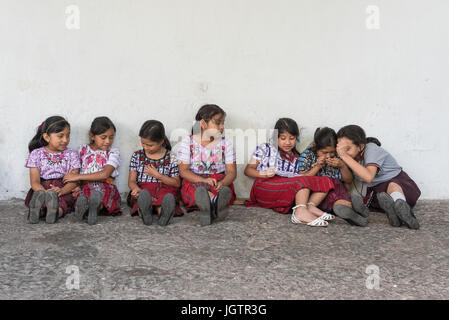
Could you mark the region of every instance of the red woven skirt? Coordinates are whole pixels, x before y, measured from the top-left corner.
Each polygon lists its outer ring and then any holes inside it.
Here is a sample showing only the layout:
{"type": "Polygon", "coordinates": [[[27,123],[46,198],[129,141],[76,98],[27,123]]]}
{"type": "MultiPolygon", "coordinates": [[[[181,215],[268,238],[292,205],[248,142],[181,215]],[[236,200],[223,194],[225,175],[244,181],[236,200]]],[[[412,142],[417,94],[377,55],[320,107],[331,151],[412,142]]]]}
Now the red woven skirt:
{"type": "Polygon", "coordinates": [[[251,207],[259,207],[271,209],[280,213],[287,214],[294,205],[295,203],[295,197],[298,191],[304,188],[306,188],[314,192],[328,192],[335,187],[331,179],[327,177],[305,176],[287,178],[286,177],[275,176],[271,178],[259,178],[254,181],[250,195],[250,200],[245,201],[245,205],[251,207]]]}
{"type": "Polygon", "coordinates": [[[94,191],[98,191],[102,194],[103,198],[102,204],[105,210],[102,210],[102,213],[106,211],[108,215],[116,216],[121,215],[120,204],[121,206],[121,197],[116,185],[107,183],[97,182],[91,182],[84,184],[81,188],[81,195],[85,195],[89,199],[92,192],[94,191]]]}
{"type": "Polygon", "coordinates": [[[349,193],[343,183],[340,179],[332,178],[330,178],[332,181],[334,185],[334,189],[330,190],[328,194],[324,200],[319,206],[320,209],[324,211],[331,212],[333,209],[334,204],[339,200],[345,200],[349,202],[351,202],[351,198],[349,193]]]}
{"type": "MultiPolygon", "coordinates": [[[[148,190],[152,198],[152,206],[162,206],[162,201],[165,195],[169,194],[173,194],[175,198],[176,204],[174,216],[182,216],[183,212],[179,205],[179,188],[169,186],[160,182],[146,182],[142,183],[138,183],[138,186],[142,189],[148,190]]],[[[138,209],[137,197],[132,196],[130,192],[127,198],[127,204],[131,209],[130,214],[136,216],[138,209]]]]}
{"type": "MultiPolygon", "coordinates": [[[[70,212],[74,211],[74,207],[76,199],[72,196],[72,192],[63,196],[59,196],[58,198],[59,206],[63,211],[63,215],[65,215],[70,212]]],[[[53,179],[47,180],[41,179],[41,184],[46,190],[51,189],[51,185],[55,186],[56,187],[63,188],[64,184],[61,177],[61,179],[53,179]]],[[[34,193],[35,192],[31,189],[30,189],[26,197],[25,201],[25,205],[29,208],[29,204],[34,193]]],[[[45,203],[43,207],[45,208],[45,203]]]]}
{"type": "MultiPolygon", "coordinates": [[[[195,200],[195,189],[201,186],[206,188],[206,190],[211,192],[215,195],[217,195],[218,191],[207,183],[191,183],[183,179],[182,183],[181,192],[181,196],[184,204],[187,211],[200,210],[196,205],[195,200]]],[[[217,182],[224,179],[226,175],[222,173],[217,174],[205,175],[200,175],[201,177],[206,178],[213,178],[217,180],[217,182]]],[[[233,183],[229,187],[231,191],[231,199],[227,206],[232,205],[236,199],[235,189],[233,183]]]]}

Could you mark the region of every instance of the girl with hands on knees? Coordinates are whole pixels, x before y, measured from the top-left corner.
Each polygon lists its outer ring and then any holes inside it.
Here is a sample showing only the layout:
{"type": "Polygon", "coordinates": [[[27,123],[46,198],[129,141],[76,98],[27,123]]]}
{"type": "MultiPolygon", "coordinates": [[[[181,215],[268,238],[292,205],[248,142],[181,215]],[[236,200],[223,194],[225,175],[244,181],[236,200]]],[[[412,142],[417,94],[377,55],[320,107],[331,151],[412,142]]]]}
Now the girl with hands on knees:
{"type": "Polygon", "coordinates": [[[30,183],[31,187],[25,200],[25,205],[29,208],[28,221],[33,224],[38,223],[40,217],[45,216],[46,223],[55,223],[59,217],[62,217],[74,209],[75,200],[71,191],[77,187],[77,183],[73,182],[64,182],[63,178],[69,171],[78,172],[80,167],[80,160],[77,152],[67,147],[70,141],[70,125],[63,117],[57,116],[53,116],[48,118],[40,124],[34,137],[30,142],[28,147],[30,152],[25,167],[30,168],[30,183]]]}
{"type": "Polygon", "coordinates": [[[200,226],[210,225],[214,220],[222,220],[226,218],[229,212],[228,207],[233,204],[236,198],[233,182],[236,177],[236,155],[231,141],[224,136],[224,125],[226,114],[223,109],[216,105],[209,104],[201,107],[195,117],[195,123],[190,136],[186,136],[180,143],[177,155],[179,169],[182,179],[181,195],[187,211],[200,210],[200,226]]]}
{"type": "Polygon", "coordinates": [[[246,206],[255,206],[272,209],[277,212],[285,214],[292,212],[291,221],[296,224],[306,224],[310,226],[324,227],[328,226],[328,222],[336,217],[324,212],[317,207],[325,198],[328,192],[334,188],[332,181],[328,177],[306,176],[299,174],[300,154],[295,147],[299,136],[299,129],[297,123],[291,118],[280,118],[275,125],[275,135],[272,143],[263,143],[256,148],[251,160],[245,168],[245,175],[256,179],[253,184],[250,195],[250,200],[244,202],[246,206]]]}
{"type": "Polygon", "coordinates": [[[142,149],[134,152],[131,158],[129,169],[128,185],[130,189],[127,199],[127,204],[131,209],[131,216],[139,215],[145,225],[151,225],[153,221],[153,210],[159,217],[158,224],[162,226],[168,225],[174,216],[182,216],[183,212],[179,206],[179,200],[178,193],[181,182],[179,175],[177,160],[171,150],[171,145],[165,133],[165,129],[162,123],[156,120],[148,120],[142,126],[139,133],[142,149]]]}
{"type": "Polygon", "coordinates": [[[381,144],[378,139],[370,137],[366,137],[365,132],[360,126],[354,125],[349,125],[340,129],[337,134],[338,139],[337,152],[342,161],[351,169],[357,179],[361,181],[367,185],[367,193],[365,199],[360,195],[354,195],[352,201],[353,206],[357,211],[366,210],[369,208],[384,210],[387,215],[390,225],[397,228],[403,224],[412,229],[419,229],[419,223],[414,214],[413,209],[421,193],[415,182],[405,173],[392,155],[380,146],[381,144]]]}

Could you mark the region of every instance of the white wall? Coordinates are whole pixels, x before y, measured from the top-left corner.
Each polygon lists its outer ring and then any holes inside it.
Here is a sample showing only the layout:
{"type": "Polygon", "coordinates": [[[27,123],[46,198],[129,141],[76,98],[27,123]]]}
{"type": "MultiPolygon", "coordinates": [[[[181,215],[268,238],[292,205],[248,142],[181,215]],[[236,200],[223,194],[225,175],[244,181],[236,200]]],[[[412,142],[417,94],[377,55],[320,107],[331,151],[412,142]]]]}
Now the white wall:
{"type": "MultiPolygon", "coordinates": [[[[449,198],[449,173],[447,169],[449,153],[448,125],[449,79],[449,1],[445,0],[289,0],[69,0],[0,0],[0,105],[1,115],[0,138],[0,199],[24,196],[29,187],[28,172],[24,167],[28,143],[40,123],[49,115],[64,115],[72,125],[71,148],[86,142],[88,127],[95,116],[107,115],[116,123],[118,130],[116,145],[121,149],[123,162],[118,183],[120,191],[126,192],[127,167],[131,153],[139,147],[138,131],[144,120],[154,118],[161,120],[169,133],[178,128],[189,129],[197,109],[205,102],[218,103],[228,114],[226,126],[230,128],[272,128],[278,116],[292,117],[304,128],[301,147],[307,144],[317,126],[328,125],[338,130],[343,125],[355,123],[364,127],[368,135],[378,137],[419,185],[424,199],[449,198]],[[80,10],[80,30],[67,30],[65,6],[76,4],[80,10]],[[370,30],[366,28],[367,5],[377,5],[380,10],[380,30],[370,30]]],[[[241,172],[237,180],[238,197],[247,197],[252,183],[241,172]]]]}

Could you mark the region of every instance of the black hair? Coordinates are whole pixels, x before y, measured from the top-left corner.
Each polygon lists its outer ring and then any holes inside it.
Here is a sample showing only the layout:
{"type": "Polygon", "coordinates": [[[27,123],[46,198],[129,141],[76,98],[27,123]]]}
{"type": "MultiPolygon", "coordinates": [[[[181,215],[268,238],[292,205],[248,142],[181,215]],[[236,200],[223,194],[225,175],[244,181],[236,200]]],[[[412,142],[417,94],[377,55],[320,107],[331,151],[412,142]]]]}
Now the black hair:
{"type": "Polygon", "coordinates": [[[99,135],[104,133],[111,128],[116,132],[116,128],[114,124],[108,117],[102,116],[103,117],[98,117],[94,119],[91,125],[90,129],[90,133],[95,136],[95,135],[99,135]]]}
{"type": "Polygon", "coordinates": [[[165,133],[165,129],[163,125],[160,121],[154,120],[147,120],[142,126],[139,132],[139,137],[150,140],[155,142],[159,142],[163,140],[163,145],[167,150],[171,150],[171,146],[170,142],[165,133]]]}
{"type": "Polygon", "coordinates": [[[48,145],[48,143],[44,140],[43,135],[45,133],[49,135],[53,133],[58,133],[63,131],[66,127],[70,127],[70,125],[66,119],[60,116],[51,116],[41,123],[37,129],[36,134],[28,144],[28,148],[29,152],[31,152],[36,149],[48,145]]]}
{"type": "Polygon", "coordinates": [[[376,138],[372,137],[366,137],[365,131],[359,126],[357,125],[349,125],[342,127],[338,132],[336,137],[341,138],[345,137],[352,141],[355,145],[360,146],[361,144],[374,143],[378,145],[378,146],[382,146],[381,145],[380,141],[376,138]]]}
{"type": "MultiPolygon", "coordinates": [[[[296,140],[299,141],[300,130],[297,124],[293,119],[289,118],[280,118],[276,123],[274,129],[277,130],[277,135],[276,139],[278,139],[279,138],[281,134],[286,132],[296,137],[296,140]]],[[[294,152],[299,155],[300,154],[295,145],[293,149],[294,152]]]]}
{"type": "MultiPolygon", "coordinates": [[[[195,117],[196,122],[197,120],[197,126],[199,122],[199,121],[203,120],[207,123],[208,122],[214,117],[219,114],[226,116],[226,114],[224,110],[217,105],[213,104],[206,104],[201,107],[198,111],[195,117]]],[[[194,128],[192,128],[192,135],[194,131],[194,128]]]]}
{"type": "Polygon", "coordinates": [[[330,146],[332,147],[336,147],[337,143],[337,136],[336,132],[332,129],[327,127],[323,127],[321,128],[317,128],[314,134],[314,150],[318,151],[330,146]]]}

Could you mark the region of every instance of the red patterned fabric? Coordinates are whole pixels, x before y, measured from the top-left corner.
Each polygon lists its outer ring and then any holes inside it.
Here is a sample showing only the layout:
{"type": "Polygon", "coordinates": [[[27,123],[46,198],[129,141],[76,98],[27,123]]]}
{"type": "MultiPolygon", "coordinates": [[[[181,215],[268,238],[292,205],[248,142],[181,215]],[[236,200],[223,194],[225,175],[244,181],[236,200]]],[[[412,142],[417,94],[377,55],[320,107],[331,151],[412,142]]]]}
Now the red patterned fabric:
{"type": "MultiPolygon", "coordinates": [[[[181,192],[181,196],[187,211],[200,210],[196,205],[195,200],[195,192],[196,188],[202,186],[215,195],[219,194],[215,189],[208,184],[204,183],[191,183],[183,179],[182,184],[181,192]]],[[[200,175],[201,177],[206,178],[213,178],[217,180],[217,182],[223,180],[226,175],[222,173],[218,174],[200,175]]],[[[229,187],[231,191],[231,199],[228,206],[233,204],[236,199],[236,196],[233,183],[229,187]]]]}
{"type": "MultiPolygon", "coordinates": [[[[161,206],[163,198],[167,194],[173,194],[176,202],[176,206],[174,216],[182,216],[183,212],[179,205],[179,188],[169,186],[160,182],[144,182],[138,184],[141,189],[148,190],[152,197],[152,206],[161,206]]],[[[137,214],[138,208],[137,198],[133,196],[129,192],[127,199],[127,204],[131,209],[130,213],[133,215],[137,214]]]]}
{"type": "Polygon", "coordinates": [[[254,181],[250,195],[250,200],[245,201],[245,205],[251,207],[256,207],[268,208],[280,213],[287,214],[294,205],[295,203],[295,197],[298,191],[304,188],[309,189],[314,192],[328,192],[335,187],[331,179],[327,177],[306,176],[294,177],[285,177],[275,176],[271,178],[259,178],[254,181]]]}
{"type": "Polygon", "coordinates": [[[121,197],[116,185],[107,183],[96,182],[92,183],[88,183],[84,184],[81,188],[81,194],[83,194],[89,199],[93,191],[98,191],[102,194],[103,198],[102,204],[107,211],[107,214],[114,216],[122,215],[121,214],[120,206],[121,202],[121,197]]]}
{"type": "Polygon", "coordinates": [[[320,209],[324,211],[331,212],[336,201],[341,200],[345,200],[349,202],[351,202],[351,198],[349,193],[341,180],[333,178],[330,178],[332,181],[334,185],[334,189],[330,191],[325,199],[319,206],[320,209]]]}

